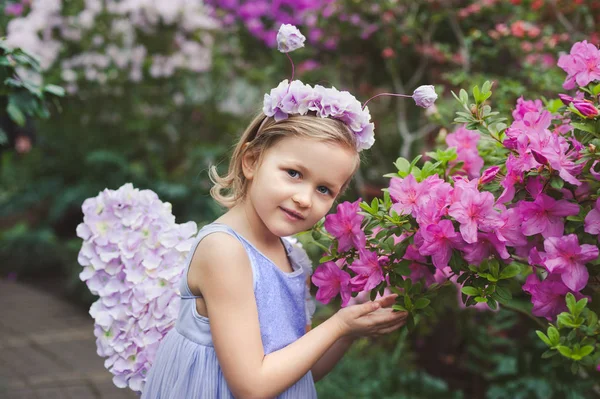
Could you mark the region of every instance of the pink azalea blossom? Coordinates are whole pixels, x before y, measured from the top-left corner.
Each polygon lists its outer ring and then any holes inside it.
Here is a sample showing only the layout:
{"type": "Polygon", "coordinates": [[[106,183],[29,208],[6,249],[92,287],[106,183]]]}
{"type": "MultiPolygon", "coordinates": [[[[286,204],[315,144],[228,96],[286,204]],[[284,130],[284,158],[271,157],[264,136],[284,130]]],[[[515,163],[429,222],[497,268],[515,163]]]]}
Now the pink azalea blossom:
{"type": "Polygon", "coordinates": [[[518,100],[515,109],[512,113],[514,120],[522,120],[527,112],[533,112],[539,114],[543,110],[543,106],[542,101],[538,99],[534,100],[524,100],[522,96],[518,100]]]}
{"type": "Polygon", "coordinates": [[[466,190],[460,199],[452,204],[449,209],[448,214],[460,223],[460,231],[463,238],[467,243],[473,243],[477,241],[477,230],[490,231],[500,226],[501,222],[497,212],[493,209],[494,203],[494,198],[492,194],[488,192],[477,192],[473,190],[466,190]]]}
{"type": "MultiPolygon", "coordinates": [[[[550,321],[554,320],[557,315],[568,310],[566,304],[565,297],[567,293],[571,292],[567,286],[562,282],[560,276],[551,274],[544,280],[540,281],[536,274],[529,275],[522,289],[530,294],[533,305],[532,312],[535,316],[544,317],[550,321]]],[[[577,292],[572,292],[578,300],[584,296],[577,292]]]]}
{"type": "Polygon", "coordinates": [[[319,287],[315,297],[319,301],[324,304],[328,303],[336,296],[340,293],[342,300],[342,307],[346,306],[351,296],[350,275],[346,272],[342,270],[333,262],[326,262],[318,267],[312,275],[311,280],[315,286],[319,287]]]}
{"type": "Polygon", "coordinates": [[[381,264],[389,262],[387,257],[378,258],[376,253],[365,249],[360,251],[359,257],[348,267],[358,274],[351,281],[353,291],[368,291],[376,287],[384,279],[381,264]]]}
{"type": "Polygon", "coordinates": [[[449,147],[455,147],[457,150],[457,152],[464,151],[477,151],[477,145],[480,138],[479,132],[466,129],[463,125],[451,133],[446,136],[446,142],[449,147]]]}
{"type": "Polygon", "coordinates": [[[579,291],[584,288],[587,284],[589,276],[585,263],[589,261],[597,259],[599,252],[597,246],[586,244],[580,245],[577,236],[573,234],[561,237],[549,237],[544,241],[545,257],[544,264],[550,273],[560,274],[563,282],[568,288],[574,291],[579,291]]]}
{"type": "Polygon", "coordinates": [[[497,201],[499,203],[505,203],[510,202],[514,198],[515,192],[515,187],[518,183],[522,183],[523,179],[523,174],[522,170],[518,166],[518,160],[512,153],[508,155],[506,163],[506,174],[504,178],[500,183],[504,190],[501,194],[497,201]]]}
{"type": "Polygon", "coordinates": [[[434,276],[427,266],[417,263],[413,263],[409,265],[411,272],[409,278],[414,282],[419,281],[423,278],[425,287],[429,287],[432,284],[436,282],[434,276]]]}
{"type": "Polygon", "coordinates": [[[437,224],[433,224],[428,226],[420,231],[424,240],[423,244],[420,246],[419,251],[422,255],[431,255],[433,264],[439,269],[442,269],[447,266],[452,254],[452,249],[458,247],[462,242],[450,220],[442,220],[437,224]]]}
{"type": "Polygon", "coordinates": [[[411,214],[413,211],[413,207],[415,207],[419,198],[423,193],[425,189],[421,184],[417,183],[413,175],[409,175],[403,179],[394,177],[391,179],[389,189],[390,196],[393,202],[392,209],[399,214],[411,214]]]}
{"type": "Polygon", "coordinates": [[[570,54],[561,56],[558,61],[558,66],[567,72],[568,75],[563,84],[563,88],[568,89],[574,89],[576,85],[581,87],[585,86],[591,82],[596,80],[600,80],[600,51],[595,45],[584,40],[584,41],[575,43],[571,49],[570,54]]]}
{"type": "Polygon", "coordinates": [[[492,233],[479,232],[477,242],[468,245],[464,245],[462,249],[464,253],[464,258],[471,264],[480,264],[483,260],[487,259],[492,255],[493,255],[502,259],[508,259],[510,256],[506,248],[506,243],[499,240],[496,234],[492,233]]]}
{"type": "Polygon", "coordinates": [[[338,252],[344,252],[353,247],[359,249],[364,247],[366,243],[366,238],[364,233],[361,228],[361,224],[364,217],[358,213],[360,206],[361,198],[352,203],[347,201],[342,203],[337,206],[337,213],[328,215],[325,218],[324,226],[326,230],[334,236],[339,241],[338,252]]]}
{"type": "Polygon", "coordinates": [[[595,203],[594,207],[586,216],[584,222],[584,232],[591,234],[596,235],[600,234],[600,198],[598,198],[595,203]]]}
{"type": "Polygon", "coordinates": [[[581,182],[575,177],[580,173],[584,165],[576,163],[579,153],[576,149],[570,149],[570,145],[564,137],[556,135],[552,135],[546,143],[541,153],[547,160],[550,165],[553,169],[558,171],[560,176],[564,181],[577,186],[581,185],[581,182]]]}
{"type": "Polygon", "coordinates": [[[562,236],[564,229],[564,217],[576,215],[579,213],[579,206],[566,200],[555,200],[545,194],[541,194],[532,202],[519,202],[519,210],[523,218],[522,231],[525,236],[530,236],[541,233],[544,238],[562,236]]]}
{"type": "Polygon", "coordinates": [[[506,244],[515,247],[527,245],[527,239],[523,234],[521,230],[522,218],[521,214],[516,208],[512,208],[505,211],[500,212],[500,218],[503,223],[496,232],[496,235],[503,238],[506,242],[506,244]]]}

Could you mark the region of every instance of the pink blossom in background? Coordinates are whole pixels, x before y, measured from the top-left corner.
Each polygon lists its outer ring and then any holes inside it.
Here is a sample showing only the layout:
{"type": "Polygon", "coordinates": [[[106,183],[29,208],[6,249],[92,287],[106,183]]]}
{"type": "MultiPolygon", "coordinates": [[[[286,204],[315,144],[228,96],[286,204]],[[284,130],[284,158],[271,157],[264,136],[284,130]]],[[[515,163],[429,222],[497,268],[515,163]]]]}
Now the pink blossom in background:
{"type": "Polygon", "coordinates": [[[14,3],[6,5],[4,9],[5,15],[12,16],[19,16],[23,14],[24,10],[24,4],[18,3],[14,3]]]}
{"type": "Polygon", "coordinates": [[[544,264],[550,273],[556,274],[560,274],[563,283],[570,289],[574,291],[579,291],[584,288],[587,284],[589,276],[585,263],[597,259],[599,252],[597,246],[587,244],[579,245],[579,240],[575,234],[571,234],[563,237],[549,237],[544,241],[545,255],[544,264]]]}
{"type": "Polygon", "coordinates": [[[312,283],[319,288],[315,296],[317,300],[324,304],[328,303],[336,296],[340,293],[342,300],[342,306],[346,306],[351,296],[351,291],[350,282],[351,276],[346,272],[342,270],[333,262],[326,262],[318,267],[313,274],[311,278],[312,283]]]}
{"type": "Polygon", "coordinates": [[[557,65],[568,73],[562,88],[568,89],[572,89],[578,86],[585,86],[589,83],[595,80],[600,80],[600,50],[594,45],[585,41],[575,43],[571,49],[570,54],[562,55],[559,59],[557,65]]]}
{"type": "Polygon", "coordinates": [[[330,233],[339,241],[338,252],[344,252],[353,247],[359,249],[364,247],[366,242],[366,238],[364,233],[361,228],[361,224],[364,217],[357,213],[360,209],[359,203],[363,200],[359,198],[358,200],[352,203],[347,201],[340,204],[337,207],[336,213],[325,216],[324,228],[330,233]]]}

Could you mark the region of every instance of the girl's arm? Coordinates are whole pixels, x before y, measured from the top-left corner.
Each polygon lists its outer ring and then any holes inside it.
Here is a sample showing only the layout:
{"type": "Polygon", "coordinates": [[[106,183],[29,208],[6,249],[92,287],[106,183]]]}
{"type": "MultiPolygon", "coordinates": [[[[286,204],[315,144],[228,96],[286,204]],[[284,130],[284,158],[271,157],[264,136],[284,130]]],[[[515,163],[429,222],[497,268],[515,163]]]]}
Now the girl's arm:
{"type": "Polygon", "coordinates": [[[234,396],[241,398],[268,398],[276,396],[302,378],[340,337],[359,330],[370,331],[387,328],[398,323],[398,316],[390,311],[371,316],[376,307],[371,303],[344,308],[342,316],[338,316],[339,312],[286,347],[264,356],[257,310],[253,289],[252,269],[246,251],[237,239],[224,233],[212,233],[201,241],[191,263],[188,280],[193,292],[201,291],[206,303],[214,346],[218,360],[229,387],[234,396]]]}
{"type": "Polygon", "coordinates": [[[338,339],[317,362],[311,369],[312,375],[315,382],[319,381],[329,373],[342,358],[354,342],[355,338],[351,336],[345,336],[338,339]]]}

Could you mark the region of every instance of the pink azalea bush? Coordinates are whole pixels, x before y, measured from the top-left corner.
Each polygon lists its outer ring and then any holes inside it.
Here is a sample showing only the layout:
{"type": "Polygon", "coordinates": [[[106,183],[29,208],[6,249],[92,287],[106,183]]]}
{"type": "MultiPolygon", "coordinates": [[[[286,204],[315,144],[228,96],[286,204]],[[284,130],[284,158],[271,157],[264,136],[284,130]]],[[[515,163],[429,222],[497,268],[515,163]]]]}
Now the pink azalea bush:
{"type": "Polygon", "coordinates": [[[600,231],[600,175],[596,166],[600,158],[600,121],[598,107],[600,96],[600,49],[585,41],[574,44],[569,54],[561,55],[558,65],[567,73],[564,89],[579,89],[574,97],[561,93],[560,98],[549,101],[518,99],[509,126],[486,102],[491,95],[491,83],[473,89],[473,103],[464,89],[456,97],[464,109],[457,113],[458,128],[446,137],[447,148],[427,153],[428,159],[419,167],[420,156],[412,162],[401,158],[395,163],[398,172],[386,176],[392,178],[382,198],[375,198],[370,204],[359,201],[339,204],[337,213],[326,217],[323,226],[316,226],[316,236],[325,237],[330,247],[311,279],[318,288],[317,299],[326,303],[341,294],[343,307],[354,297],[370,292],[371,299],[389,289],[400,294],[394,308],[409,311],[409,328],[415,319],[433,312],[428,305],[440,287],[453,283],[459,284],[462,300],[467,306],[483,304],[494,310],[511,300],[514,292],[511,280],[518,281],[531,302],[530,314],[554,322],[546,334],[538,330],[539,337],[549,346],[549,350],[571,360],[574,373],[581,366],[598,366],[600,355],[596,348],[600,328],[597,315],[587,306],[596,290],[600,266],[598,243],[600,231]]]}
{"type": "Polygon", "coordinates": [[[85,200],[82,207],[84,215],[83,222],[77,228],[77,235],[84,240],[77,261],[84,267],[79,277],[99,299],[91,305],[90,314],[95,319],[94,334],[96,338],[98,356],[106,357],[105,366],[113,375],[113,382],[120,388],[128,387],[137,392],[142,390],[146,374],[155,357],[160,340],[174,325],[179,308],[179,297],[178,286],[183,270],[184,260],[191,247],[197,229],[196,222],[177,224],[169,203],[163,203],[153,191],[135,189],[129,182],[116,190],[106,189],[96,197],[85,200]]]}

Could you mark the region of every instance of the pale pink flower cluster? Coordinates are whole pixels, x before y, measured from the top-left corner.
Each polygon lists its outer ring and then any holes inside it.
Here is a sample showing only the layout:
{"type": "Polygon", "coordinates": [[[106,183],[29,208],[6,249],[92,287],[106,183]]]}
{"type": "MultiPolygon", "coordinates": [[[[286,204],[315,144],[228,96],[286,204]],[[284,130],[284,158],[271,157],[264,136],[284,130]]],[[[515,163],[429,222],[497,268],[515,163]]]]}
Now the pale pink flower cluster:
{"type": "Polygon", "coordinates": [[[294,114],[305,115],[310,111],[316,112],[318,116],[338,119],[345,123],[355,134],[357,138],[357,150],[361,151],[370,148],[374,142],[374,125],[370,120],[371,118],[368,107],[363,107],[359,101],[350,93],[346,91],[340,91],[333,87],[329,88],[318,85],[313,87],[298,80],[290,82],[286,79],[264,96],[263,111],[266,116],[272,117],[277,121],[283,120],[294,114]]]}
{"type": "Polygon", "coordinates": [[[74,15],[66,15],[65,0],[32,0],[29,12],[10,21],[7,28],[7,45],[21,48],[39,58],[43,70],[59,66],[61,77],[71,92],[78,90],[77,82],[83,80],[104,84],[118,78],[123,74],[130,81],[141,81],[146,74],[154,78],[171,76],[177,71],[203,72],[211,67],[212,38],[209,32],[219,27],[218,22],[208,16],[208,12],[201,1],[185,0],[156,1],[152,0],[87,0],[83,2],[81,10],[74,15]],[[140,34],[150,36],[161,33],[157,28],[162,25],[173,27],[175,31],[171,38],[173,50],[164,53],[150,52],[140,41],[140,34]],[[109,21],[108,30],[104,25],[102,21],[109,21]],[[89,43],[80,51],[81,43],[89,43]]]}
{"type": "Polygon", "coordinates": [[[97,196],[84,201],[82,208],[84,215],[83,222],[77,228],[77,235],[84,240],[77,260],[83,267],[80,277],[94,295],[98,295],[99,299],[91,305],[90,314],[95,320],[94,332],[99,356],[106,357],[105,366],[113,375],[113,382],[120,388],[128,387],[137,392],[142,390],[146,374],[155,357],[160,340],[174,325],[179,309],[179,297],[178,286],[186,258],[198,229],[194,222],[176,224],[169,203],[163,203],[153,191],[135,189],[129,182],[116,190],[106,189],[97,196]]]}

